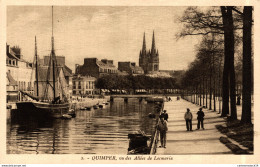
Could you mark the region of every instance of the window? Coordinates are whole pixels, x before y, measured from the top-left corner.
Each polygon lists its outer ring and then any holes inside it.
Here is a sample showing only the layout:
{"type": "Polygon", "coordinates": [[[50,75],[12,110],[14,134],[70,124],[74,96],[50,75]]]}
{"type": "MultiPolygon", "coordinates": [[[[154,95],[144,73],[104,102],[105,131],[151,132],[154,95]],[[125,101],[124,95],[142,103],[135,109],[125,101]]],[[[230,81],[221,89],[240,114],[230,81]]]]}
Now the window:
{"type": "Polygon", "coordinates": [[[154,71],[158,71],[158,65],[154,65],[154,71]]]}
{"type": "Polygon", "coordinates": [[[81,89],[81,83],[82,82],[78,81],[78,89],[81,89]]]}
{"type": "Polygon", "coordinates": [[[11,60],[9,60],[9,65],[11,65],[11,60]]]}

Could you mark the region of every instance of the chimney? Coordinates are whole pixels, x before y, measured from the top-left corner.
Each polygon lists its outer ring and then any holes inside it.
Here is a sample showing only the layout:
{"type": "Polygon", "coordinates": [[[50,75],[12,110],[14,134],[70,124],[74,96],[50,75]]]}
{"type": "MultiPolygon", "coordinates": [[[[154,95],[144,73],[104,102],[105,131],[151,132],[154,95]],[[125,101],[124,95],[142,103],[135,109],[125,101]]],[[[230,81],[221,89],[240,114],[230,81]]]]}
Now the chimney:
{"type": "Polygon", "coordinates": [[[10,45],[6,45],[6,52],[7,54],[10,53],[10,45]]]}

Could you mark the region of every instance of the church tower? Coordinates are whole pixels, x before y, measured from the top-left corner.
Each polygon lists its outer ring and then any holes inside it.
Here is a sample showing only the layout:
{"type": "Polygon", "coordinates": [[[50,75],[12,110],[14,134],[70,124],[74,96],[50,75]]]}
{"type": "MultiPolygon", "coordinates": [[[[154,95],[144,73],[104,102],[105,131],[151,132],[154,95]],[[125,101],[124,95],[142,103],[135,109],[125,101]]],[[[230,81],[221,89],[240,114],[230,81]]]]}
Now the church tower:
{"type": "Polygon", "coordinates": [[[143,44],[141,52],[140,50],[139,59],[139,66],[143,68],[143,69],[146,74],[147,68],[147,59],[146,46],[145,33],[144,31],[143,40],[143,44]]]}
{"type": "Polygon", "coordinates": [[[156,51],[155,39],[154,30],[153,32],[152,43],[150,56],[149,65],[148,64],[149,70],[147,71],[151,72],[155,72],[159,71],[159,54],[157,49],[156,51]]]}
{"type": "Polygon", "coordinates": [[[159,70],[159,56],[158,49],[156,50],[155,42],[155,38],[154,31],[153,30],[152,44],[151,49],[149,49],[147,53],[146,48],[145,32],[143,38],[143,43],[142,50],[140,50],[139,59],[139,66],[143,68],[145,74],[149,73],[158,72],[159,70]]]}

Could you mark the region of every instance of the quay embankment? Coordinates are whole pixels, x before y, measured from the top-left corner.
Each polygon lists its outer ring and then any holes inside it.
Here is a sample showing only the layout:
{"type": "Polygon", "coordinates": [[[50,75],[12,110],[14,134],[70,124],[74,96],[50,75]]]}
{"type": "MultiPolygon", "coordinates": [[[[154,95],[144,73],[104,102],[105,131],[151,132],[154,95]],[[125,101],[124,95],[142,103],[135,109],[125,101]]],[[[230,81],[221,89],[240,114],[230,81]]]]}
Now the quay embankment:
{"type": "Polygon", "coordinates": [[[164,102],[164,98],[162,97],[151,97],[151,99],[150,100],[146,99],[146,103],[148,103],[153,104],[153,108],[147,116],[151,120],[153,120],[149,126],[151,130],[151,133],[149,134],[144,133],[143,131],[139,130],[138,133],[130,134],[128,134],[129,142],[128,154],[151,154],[152,150],[154,150],[156,144],[155,144],[158,140],[158,132],[156,127],[157,127],[159,119],[159,115],[160,115],[163,109],[164,102]]]}
{"type": "MultiPolygon", "coordinates": [[[[162,114],[162,113],[164,109],[165,102],[167,102],[167,99],[163,98],[162,97],[162,101],[161,106],[160,104],[157,108],[158,113],[157,117],[156,122],[155,130],[151,139],[150,150],[150,154],[155,154],[157,150],[159,139],[159,130],[157,128],[160,120],[159,119],[159,115],[162,114]]],[[[161,100],[160,101],[161,103],[161,100]]]]}

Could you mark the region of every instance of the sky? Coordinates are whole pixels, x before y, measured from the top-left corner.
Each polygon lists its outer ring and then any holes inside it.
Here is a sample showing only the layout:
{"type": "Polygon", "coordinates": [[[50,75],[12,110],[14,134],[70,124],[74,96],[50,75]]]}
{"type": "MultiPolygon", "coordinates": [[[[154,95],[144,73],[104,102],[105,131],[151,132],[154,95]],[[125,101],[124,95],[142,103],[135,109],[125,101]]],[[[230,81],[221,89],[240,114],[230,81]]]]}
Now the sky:
{"type": "MultiPolygon", "coordinates": [[[[63,55],[66,59],[66,65],[75,71],[75,64],[83,65],[84,58],[95,57],[100,60],[104,58],[113,60],[116,67],[118,61],[130,61],[138,63],[139,57],[139,53],[142,47],[144,31],[146,36],[146,48],[150,50],[152,41],[152,33],[155,32],[155,44],[159,52],[160,70],[180,70],[187,69],[189,63],[193,61],[195,57],[195,47],[199,41],[199,37],[195,36],[186,37],[177,40],[175,34],[181,31],[182,26],[176,19],[182,15],[186,7],[128,7],[98,6],[94,7],[88,6],[54,6],[53,12],[54,18],[53,20],[54,24],[53,28],[54,34],[56,55],[63,55]]],[[[29,61],[33,61],[35,42],[35,35],[37,38],[37,42],[38,54],[41,58],[46,55],[50,55],[52,30],[51,11],[51,6],[7,6],[7,43],[11,46],[19,46],[25,59],[29,61]]]]}

